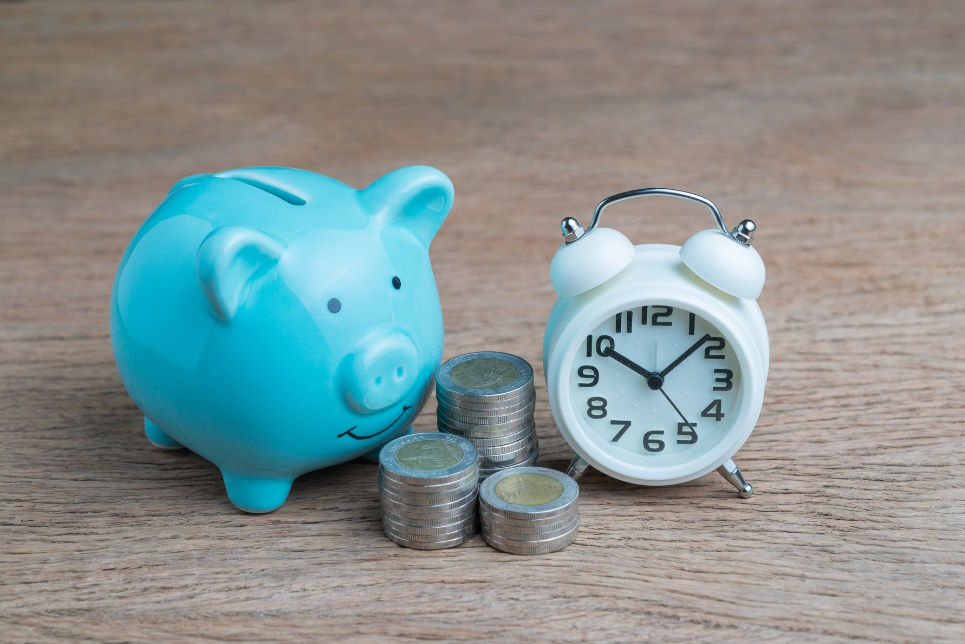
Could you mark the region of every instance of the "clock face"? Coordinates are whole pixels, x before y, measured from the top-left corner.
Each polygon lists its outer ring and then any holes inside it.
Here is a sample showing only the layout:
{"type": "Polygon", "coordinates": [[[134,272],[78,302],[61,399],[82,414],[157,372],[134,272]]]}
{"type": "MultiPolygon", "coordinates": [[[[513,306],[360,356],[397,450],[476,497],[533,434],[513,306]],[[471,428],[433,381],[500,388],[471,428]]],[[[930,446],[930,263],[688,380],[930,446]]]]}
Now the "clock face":
{"type": "Polygon", "coordinates": [[[673,467],[690,461],[709,451],[723,439],[738,416],[742,383],[740,366],[729,342],[717,328],[699,315],[682,308],[650,303],[626,310],[605,319],[569,349],[574,355],[571,371],[567,376],[570,403],[585,432],[599,447],[619,460],[648,467],[673,467]]]}

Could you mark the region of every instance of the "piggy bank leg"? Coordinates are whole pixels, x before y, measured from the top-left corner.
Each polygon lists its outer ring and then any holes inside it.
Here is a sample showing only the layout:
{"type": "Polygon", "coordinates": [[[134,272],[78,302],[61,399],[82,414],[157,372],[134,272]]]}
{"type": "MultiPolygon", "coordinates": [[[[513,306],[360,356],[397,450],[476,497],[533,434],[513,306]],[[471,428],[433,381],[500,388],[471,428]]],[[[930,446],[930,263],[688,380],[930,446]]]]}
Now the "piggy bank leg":
{"type": "Polygon", "coordinates": [[[278,478],[258,477],[238,474],[222,469],[222,475],[230,501],[240,509],[252,513],[263,513],[273,511],[283,504],[289,494],[293,479],[282,477],[278,478]]]}
{"type": "Polygon", "coordinates": [[[181,444],[169,436],[152,421],[146,417],[144,419],[145,433],[149,441],[157,447],[165,449],[179,449],[184,447],[181,444]]]}
{"type": "MultiPolygon", "coordinates": [[[[381,443],[378,447],[363,455],[361,458],[369,462],[378,463],[379,459],[379,454],[385,443],[381,443]]],[[[414,429],[410,426],[401,430],[385,441],[386,443],[390,440],[397,438],[404,435],[412,434],[414,429]]]]}

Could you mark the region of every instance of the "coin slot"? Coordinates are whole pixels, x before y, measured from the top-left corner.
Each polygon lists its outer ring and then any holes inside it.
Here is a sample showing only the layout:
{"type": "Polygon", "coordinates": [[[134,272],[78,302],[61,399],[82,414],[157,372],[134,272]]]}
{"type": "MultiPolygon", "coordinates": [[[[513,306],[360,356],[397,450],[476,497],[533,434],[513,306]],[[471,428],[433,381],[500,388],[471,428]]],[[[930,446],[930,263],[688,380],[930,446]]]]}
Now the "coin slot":
{"type": "Polygon", "coordinates": [[[292,205],[301,206],[306,204],[306,200],[299,196],[282,188],[277,185],[267,183],[263,181],[247,177],[235,176],[230,177],[233,179],[251,186],[274,196],[292,205]]]}

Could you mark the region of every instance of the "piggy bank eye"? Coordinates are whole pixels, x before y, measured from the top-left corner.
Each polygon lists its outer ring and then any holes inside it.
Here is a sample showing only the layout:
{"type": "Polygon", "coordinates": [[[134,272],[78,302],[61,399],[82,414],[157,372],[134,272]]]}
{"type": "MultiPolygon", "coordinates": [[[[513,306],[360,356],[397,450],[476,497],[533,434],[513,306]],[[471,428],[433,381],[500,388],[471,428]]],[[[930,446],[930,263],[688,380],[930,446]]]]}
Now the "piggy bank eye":
{"type": "Polygon", "coordinates": [[[330,312],[334,314],[339,312],[341,308],[341,302],[336,298],[332,298],[327,302],[327,307],[330,312]]]}
{"type": "Polygon", "coordinates": [[[392,278],[392,284],[395,289],[398,290],[400,289],[402,284],[400,279],[397,275],[392,278]]]}

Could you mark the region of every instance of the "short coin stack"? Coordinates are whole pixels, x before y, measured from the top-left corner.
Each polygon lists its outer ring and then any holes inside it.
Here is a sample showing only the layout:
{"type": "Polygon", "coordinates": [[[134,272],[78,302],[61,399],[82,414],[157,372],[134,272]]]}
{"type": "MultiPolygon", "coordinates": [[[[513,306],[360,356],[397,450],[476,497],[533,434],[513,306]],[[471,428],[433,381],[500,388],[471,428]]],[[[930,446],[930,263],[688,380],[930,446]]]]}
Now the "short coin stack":
{"type": "Polygon", "coordinates": [[[562,549],[574,541],[579,527],[578,485],[572,478],[554,470],[537,467],[525,467],[500,471],[487,478],[480,487],[479,498],[483,538],[491,546],[504,552],[523,555],[543,554],[562,549]]]}
{"type": "Polygon", "coordinates": [[[436,377],[437,415],[437,426],[440,432],[464,437],[476,445],[480,458],[480,479],[506,468],[536,464],[538,456],[538,446],[533,415],[535,399],[532,368],[525,360],[513,355],[497,352],[475,352],[451,358],[440,367],[436,377]]]}
{"type": "Polygon", "coordinates": [[[477,501],[478,495],[478,455],[472,443],[460,437],[437,433],[423,433],[404,436],[387,443],[379,454],[379,482],[384,532],[390,539],[403,546],[424,550],[433,550],[457,546],[472,538],[478,527],[477,501]]]}

